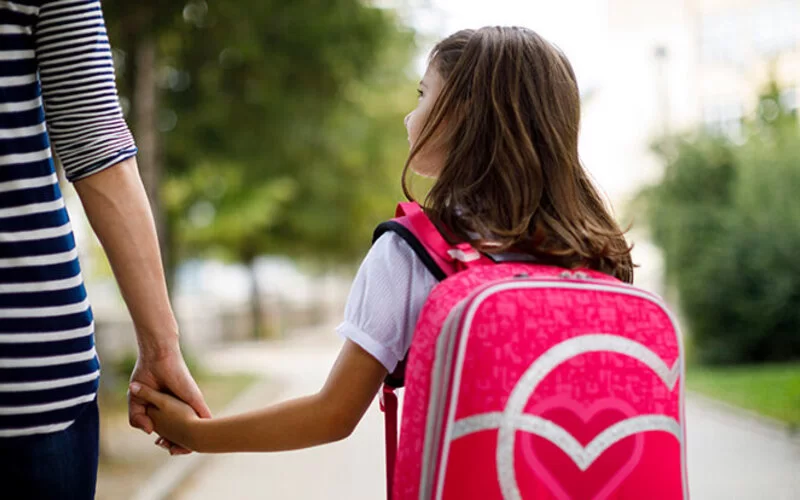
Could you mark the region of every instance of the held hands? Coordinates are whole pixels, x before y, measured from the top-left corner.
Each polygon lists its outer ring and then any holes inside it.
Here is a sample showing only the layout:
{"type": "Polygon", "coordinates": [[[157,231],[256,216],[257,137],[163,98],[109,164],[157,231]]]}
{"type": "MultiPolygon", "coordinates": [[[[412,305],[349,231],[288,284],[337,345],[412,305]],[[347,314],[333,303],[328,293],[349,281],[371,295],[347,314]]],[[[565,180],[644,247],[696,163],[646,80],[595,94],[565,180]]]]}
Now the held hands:
{"type": "Polygon", "coordinates": [[[153,430],[161,436],[155,443],[169,450],[172,455],[182,453],[167,444],[173,443],[187,450],[195,450],[194,430],[201,419],[194,409],[189,405],[174,397],[164,393],[156,391],[147,386],[134,382],[130,386],[130,392],[148,405],[146,412],[153,426],[153,430]]]}
{"type": "MultiPolygon", "coordinates": [[[[175,345],[156,351],[141,351],[131,378],[131,389],[128,394],[129,402],[129,422],[131,426],[141,429],[149,434],[155,430],[163,436],[165,435],[155,427],[151,409],[146,405],[154,403],[142,397],[133,390],[133,386],[140,387],[140,394],[146,389],[159,396],[158,390],[173,394],[182,401],[185,401],[196,417],[210,418],[211,414],[196,383],[189,372],[177,343],[175,345]]],[[[188,449],[177,446],[168,446],[160,439],[157,443],[170,450],[170,454],[182,454],[189,453],[188,449]]]]}

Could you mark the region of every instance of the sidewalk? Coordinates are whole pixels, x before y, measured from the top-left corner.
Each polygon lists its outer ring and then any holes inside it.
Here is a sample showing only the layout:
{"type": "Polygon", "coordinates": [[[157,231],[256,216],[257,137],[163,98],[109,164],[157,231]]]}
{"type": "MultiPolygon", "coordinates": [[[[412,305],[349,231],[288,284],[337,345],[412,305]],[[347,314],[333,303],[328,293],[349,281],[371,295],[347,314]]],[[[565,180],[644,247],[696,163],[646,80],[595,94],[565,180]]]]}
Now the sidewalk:
{"type": "MultiPolygon", "coordinates": [[[[214,456],[204,462],[202,466],[172,498],[183,500],[216,500],[233,497],[238,500],[261,499],[281,500],[326,499],[372,500],[382,497],[385,490],[383,449],[382,415],[376,405],[365,417],[355,432],[347,440],[331,445],[303,451],[274,454],[249,454],[214,456]]],[[[276,396],[280,400],[309,394],[319,389],[335,359],[340,344],[331,327],[321,335],[304,337],[281,345],[253,345],[236,347],[219,353],[210,361],[211,369],[224,370],[253,371],[285,383],[282,392],[276,396]]],[[[265,394],[265,400],[251,397],[252,408],[262,407],[275,399],[275,394],[265,394]]]]}
{"type": "Polygon", "coordinates": [[[797,440],[790,440],[788,436],[754,420],[722,411],[717,406],[690,395],[687,401],[687,433],[690,492],[693,500],[795,500],[800,498],[800,445],[797,440]]]}
{"type": "MultiPolygon", "coordinates": [[[[210,457],[171,498],[182,500],[217,500],[221,498],[291,500],[343,499],[354,500],[372,500],[384,497],[384,487],[382,416],[376,405],[368,413],[354,434],[342,443],[292,453],[227,455],[210,457]]],[[[689,397],[687,407],[689,477],[692,500],[791,500],[800,498],[800,446],[773,430],[760,427],[756,422],[726,413],[698,398],[689,397]]],[[[209,361],[214,369],[239,371],[249,370],[285,381],[284,389],[277,397],[281,399],[312,393],[321,386],[341,344],[329,328],[323,335],[308,336],[280,345],[253,344],[234,347],[219,352],[209,361]]],[[[268,404],[276,395],[267,391],[262,395],[254,394],[245,405],[255,408],[268,404]]]]}

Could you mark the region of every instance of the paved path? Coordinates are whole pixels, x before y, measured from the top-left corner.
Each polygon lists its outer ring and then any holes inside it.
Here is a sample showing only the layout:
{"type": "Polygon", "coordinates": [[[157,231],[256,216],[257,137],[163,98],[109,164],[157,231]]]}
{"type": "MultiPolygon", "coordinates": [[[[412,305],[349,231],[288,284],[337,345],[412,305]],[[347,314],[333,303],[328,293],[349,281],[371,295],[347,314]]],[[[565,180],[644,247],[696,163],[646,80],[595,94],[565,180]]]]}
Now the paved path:
{"type": "MultiPolygon", "coordinates": [[[[175,497],[182,500],[257,499],[284,500],[311,500],[328,499],[373,500],[382,498],[384,491],[382,417],[376,405],[367,415],[355,433],[346,441],[328,446],[293,453],[214,456],[207,460],[175,497]]],[[[800,500],[800,446],[787,440],[785,436],[723,412],[701,400],[691,398],[687,408],[690,479],[692,500],[800,500]]],[[[281,399],[311,393],[319,388],[335,358],[340,342],[331,334],[327,337],[309,336],[281,345],[251,345],[228,348],[215,354],[210,362],[218,370],[249,370],[286,381],[281,399]]],[[[242,405],[255,408],[268,403],[276,395],[266,392],[262,398],[257,393],[242,405]]]]}
{"type": "MultiPolygon", "coordinates": [[[[179,499],[184,500],[256,499],[285,500],[326,499],[373,500],[381,498],[385,490],[383,450],[382,415],[376,405],[365,417],[355,432],[345,441],[304,451],[270,454],[248,454],[215,456],[205,462],[189,481],[189,485],[181,489],[179,499]]],[[[278,397],[282,399],[309,394],[319,389],[335,359],[340,343],[331,332],[327,338],[305,338],[280,346],[244,346],[223,351],[213,357],[212,368],[223,370],[247,370],[262,373],[272,378],[278,377],[286,382],[283,391],[278,397]]],[[[258,401],[255,396],[252,401],[253,408],[265,405],[271,401],[258,401]]]]}
{"type": "Polygon", "coordinates": [[[690,488],[693,500],[800,500],[800,442],[788,439],[785,433],[767,428],[752,420],[739,417],[726,412],[696,397],[690,397],[687,406],[688,459],[690,488]]]}

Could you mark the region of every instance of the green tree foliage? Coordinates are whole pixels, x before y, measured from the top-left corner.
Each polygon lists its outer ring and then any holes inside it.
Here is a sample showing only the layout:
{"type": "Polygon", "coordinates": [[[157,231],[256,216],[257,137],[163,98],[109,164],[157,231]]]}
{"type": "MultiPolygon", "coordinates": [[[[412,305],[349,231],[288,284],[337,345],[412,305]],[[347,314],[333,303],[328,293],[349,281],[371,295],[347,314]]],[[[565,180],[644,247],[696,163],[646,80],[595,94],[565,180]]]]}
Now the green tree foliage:
{"type": "Polygon", "coordinates": [[[761,98],[757,119],[745,124],[745,141],[734,143],[722,137],[705,134],[690,138],[672,138],[659,143],[655,149],[667,165],[662,183],[640,193],[639,202],[643,203],[654,240],[664,250],[667,278],[678,291],[681,309],[687,322],[699,360],[710,363],[743,363],[800,359],[800,195],[800,129],[797,118],[782,108],[779,89],[773,84],[761,98]]]}
{"type": "MultiPolygon", "coordinates": [[[[407,73],[413,53],[413,33],[401,26],[392,11],[370,7],[357,0],[252,1],[248,0],[208,3],[194,0],[176,9],[171,3],[151,2],[138,3],[108,1],[104,3],[114,45],[123,54],[135,53],[137,41],[150,34],[157,36],[159,50],[158,83],[162,91],[159,101],[158,122],[162,132],[165,179],[161,189],[180,258],[214,247],[238,257],[267,253],[314,254],[324,242],[327,255],[349,260],[364,243],[354,241],[369,234],[367,227],[386,215],[397,195],[396,179],[407,149],[402,119],[413,104],[413,88],[407,73]]],[[[122,92],[135,103],[135,74],[142,69],[125,65],[120,79],[122,92]]]]}
{"type": "Polygon", "coordinates": [[[137,139],[150,127],[156,127],[160,134],[145,146],[158,151],[146,167],[158,170],[155,174],[142,176],[159,198],[154,207],[162,213],[165,249],[171,269],[184,258],[213,255],[253,265],[259,255],[280,254],[324,265],[351,262],[367,248],[375,223],[390,216],[400,194],[398,177],[408,149],[402,118],[414,104],[413,84],[408,72],[414,52],[414,33],[403,26],[393,11],[373,7],[359,0],[230,0],[223,2],[125,2],[106,0],[104,6],[112,42],[117,54],[120,91],[130,102],[137,139]],[[158,92],[156,98],[148,98],[146,77],[151,74],[158,92]],[[146,66],[153,58],[142,57],[153,44],[156,48],[153,69],[146,66]]]}
{"type": "Polygon", "coordinates": [[[283,89],[273,98],[281,103],[271,118],[259,117],[276,124],[277,141],[265,145],[261,138],[256,152],[236,162],[236,156],[210,161],[202,160],[189,176],[183,176],[167,186],[171,206],[185,210],[174,221],[188,249],[209,248],[245,261],[264,253],[278,253],[323,262],[348,262],[363,253],[375,224],[390,215],[399,194],[399,174],[408,149],[402,118],[413,105],[413,85],[406,75],[412,47],[410,33],[393,33],[386,33],[370,69],[341,83],[336,95],[305,110],[304,96],[312,90],[283,89]],[[282,100],[291,94],[297,94],[298,101],[293,110],[282,100]],[[199,207],[201,217],[194,217],[199,207]],[[214,218],[204,217],[213,212],[214,218]]]}

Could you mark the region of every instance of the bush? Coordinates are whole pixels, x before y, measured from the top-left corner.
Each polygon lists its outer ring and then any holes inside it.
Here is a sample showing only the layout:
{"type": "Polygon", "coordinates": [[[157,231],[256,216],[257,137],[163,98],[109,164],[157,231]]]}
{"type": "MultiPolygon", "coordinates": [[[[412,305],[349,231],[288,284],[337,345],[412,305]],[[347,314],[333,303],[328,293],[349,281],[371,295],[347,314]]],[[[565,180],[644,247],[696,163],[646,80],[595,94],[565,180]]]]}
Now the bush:
{"type": "MultiPolygon", "coordinates": [[[[690,332],[698,361],[730,364],[800,359],[800,131],[795,120],[775,112],[748,125],[748,138],[741,146],[722,138],[705,135],[692,138],[674,138],[662,142],[655,148],[666,164],[664,179],[659,185],[645,189],[640,195],[655,243],[664,250],[667,279],[678,291],[680,306],[690,332]]],[[[761,107],[774,111],[774,98],[771,107],[761,107]]],[[[772,99],[768,94],[761,102],[772,99]]]]}

